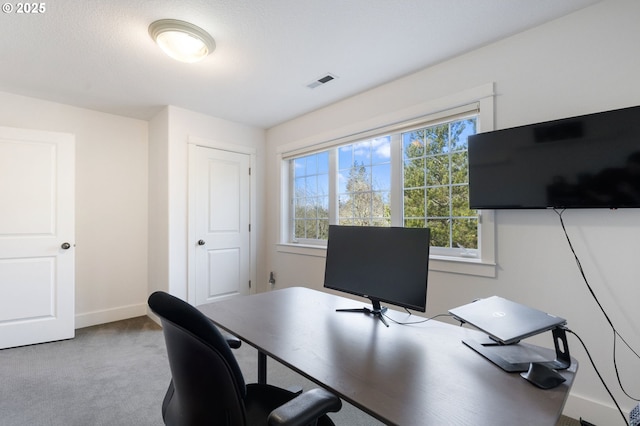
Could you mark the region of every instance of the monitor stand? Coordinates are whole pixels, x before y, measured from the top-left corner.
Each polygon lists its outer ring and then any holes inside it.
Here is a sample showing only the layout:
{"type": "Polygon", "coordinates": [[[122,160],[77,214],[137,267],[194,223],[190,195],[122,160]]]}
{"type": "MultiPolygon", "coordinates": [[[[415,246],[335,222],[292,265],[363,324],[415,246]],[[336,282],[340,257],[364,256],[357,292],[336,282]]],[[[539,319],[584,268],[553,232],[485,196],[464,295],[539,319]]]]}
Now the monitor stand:
{"type": "Polygon", "coordinates": [[[357,312],[364,313],[368,315],[372,315],[378,318],[386,327],[390,327],[383,315],[387,311],[387,307],[381,307],[379,300],[371,300],[373,308],[374,309],[370,309],[366,307],[361,308],[347,309],[336,309],[336,312],[357,312]]]}
{"type": "Polygon", "coordinates": [[[466,339],[462,342],[506,371],[511,372],[519,372],[528,371],[531,362],[535,362],[556,370],[569,368],[571,363],[565,330],[563,327],[557,327],[552,330],[556,356],[554,360],[539,361],[531,358],[540,357],[540,354],[529,351],[528,347],[515,343],[508,345],[493,340],[490,342],[480,342],[474,339],[466,339]]]}

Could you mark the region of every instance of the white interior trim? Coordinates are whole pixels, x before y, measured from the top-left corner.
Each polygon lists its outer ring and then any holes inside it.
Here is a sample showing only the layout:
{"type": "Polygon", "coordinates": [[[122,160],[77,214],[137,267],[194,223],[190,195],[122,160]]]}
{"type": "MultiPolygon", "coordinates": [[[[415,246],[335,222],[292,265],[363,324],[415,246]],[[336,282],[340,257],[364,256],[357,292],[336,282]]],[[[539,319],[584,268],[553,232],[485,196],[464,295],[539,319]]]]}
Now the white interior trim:
{"type": "Polygon", "coordinates": [[[90,312],[75,315],[75,328],[77,329],[102,324],[143,316],[147,315],[147,306],[145,302],[144,304],[138,304],[118,307],[109,309],[90,312]]]}
{"type": "Polygon", "coordinates": [[[252,155],[256,155],[256,149],[252,147],[235,144],[221,142],[205,138],[188,135],[187,144],[212,148],[232,152],[252,155]]]}

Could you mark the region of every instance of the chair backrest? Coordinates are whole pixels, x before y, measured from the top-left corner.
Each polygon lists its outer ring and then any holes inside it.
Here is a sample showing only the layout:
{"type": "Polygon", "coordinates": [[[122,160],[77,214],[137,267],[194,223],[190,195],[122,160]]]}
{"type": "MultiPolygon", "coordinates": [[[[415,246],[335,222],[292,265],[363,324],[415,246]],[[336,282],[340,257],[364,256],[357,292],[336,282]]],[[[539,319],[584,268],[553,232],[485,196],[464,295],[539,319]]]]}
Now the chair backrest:
{"type": "Polygon", "coordinates": [[[246,423],[243,400],[246,395],[246,387],[240,368],[225,339],[212,322],[198,310],[180,299],[163,292],[154,292],[148,299],[149,306],[154,313],[159,316],[162,323],[172,377],[173,395],[167,395],[163,415],[166,425],[200,425],[204,424],[241,425],[246,423]]]}

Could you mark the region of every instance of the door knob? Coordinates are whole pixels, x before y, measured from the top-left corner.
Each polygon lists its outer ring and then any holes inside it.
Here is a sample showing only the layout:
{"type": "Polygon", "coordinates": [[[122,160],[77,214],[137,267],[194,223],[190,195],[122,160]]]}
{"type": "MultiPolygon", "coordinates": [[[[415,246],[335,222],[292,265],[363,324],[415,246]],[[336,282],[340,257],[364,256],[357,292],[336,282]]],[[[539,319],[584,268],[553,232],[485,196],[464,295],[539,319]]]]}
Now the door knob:
{"type": "Polygon", "coordinates": [[[64,242],[61,246],[62,249],[67,250],[72,246],[67,242],[64,242]]]}
{"type": "Polygon", "coordinates": [[[205,241],[201,239],[198,241],[198,245],[203,246],[201,245],[205,245],[205,241]]]}

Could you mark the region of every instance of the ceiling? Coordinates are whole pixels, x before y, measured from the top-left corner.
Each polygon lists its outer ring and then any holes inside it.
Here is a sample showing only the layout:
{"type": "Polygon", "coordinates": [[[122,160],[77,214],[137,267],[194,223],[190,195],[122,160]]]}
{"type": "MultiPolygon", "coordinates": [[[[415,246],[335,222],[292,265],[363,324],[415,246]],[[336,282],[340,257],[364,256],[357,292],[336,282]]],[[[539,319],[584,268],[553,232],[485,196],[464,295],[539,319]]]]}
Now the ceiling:
{"type": "Polygon", "coordinates": [[[40,14],[1,13],[0,18],[0,91],[4,91],[140,119],[151,119],[164,105],[172,105],[224,119],[266,128],[409,74],[429,66],[583,8],[598,0],[208,0],[54,0],[43,3],[46,10],[40,14]],[[165,18],[185,20],[203,28],[216,39],[217,49],[201,63],[186,64],[173,61],[157,47],[148,35],[148,26],[153,21],[165,18]],[[329,73],[338,78],[312,90],[306,86],[329,73]]]}

